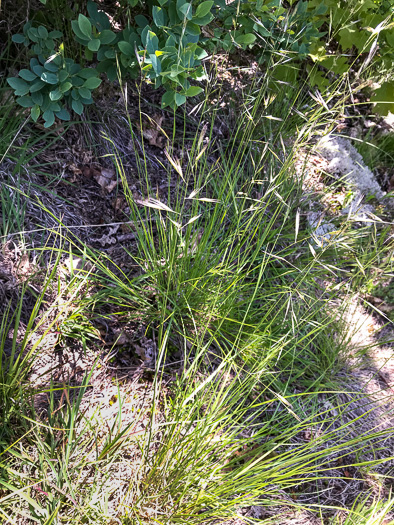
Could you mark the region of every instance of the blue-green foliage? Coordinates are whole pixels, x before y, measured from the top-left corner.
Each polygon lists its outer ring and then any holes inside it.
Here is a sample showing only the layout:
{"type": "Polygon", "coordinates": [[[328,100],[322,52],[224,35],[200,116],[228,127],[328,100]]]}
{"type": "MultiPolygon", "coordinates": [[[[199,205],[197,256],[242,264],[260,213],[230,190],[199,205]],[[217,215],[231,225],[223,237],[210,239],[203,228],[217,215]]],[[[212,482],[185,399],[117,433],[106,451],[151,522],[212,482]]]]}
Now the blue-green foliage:
{"type": "Polygon", "coordinates": [[[97,5],[90,1],[88,5],[89,18],[80,14],[77,20],[71,23],[77,41],[86,48],[86,57],[90,59],[97,58],[98,63],[97,71],[106,73],[109,80],[115,80],[118,76],[136,78],[141,70],[145,79],[153,83],[156,88],[163,86],[166,91],[162,99],[162,106],[174,108],[183,104],[188,96],[194,96],[202,91],[200,87],[190,85],[189,79],[202,80],[205,76],[200,62],[208,53],[198,45],[202,26],[207,24],[214,18],[210,12],[213,5],[213,0],[203,2],[195,9],[185,0],[160,0],[160,6],[156,5],[152,8],[152,24],[144,15],[136,15],[134,24],[117,33],[111,30],[111,26],[107,15],[98,9],[97,5]]]}
{"type": "Polygon", "coordinates": [[[62,120],[70,120],[69,108],[79,115],[83,112],[84,105],[92,104],[92,91],[102,83],[95,68],[83,68],[72,59],[64,57],[62,44],[57,43],[62,36],[62,32],[56,31],[49,32],[42,25],[35,29],[29,21],[24,27],[23,34],[13,35],[13,42],[22,43],[29,48],[31,54],[35,55],[30,60],[30,68],[21,70],[18,77],[7,78],[7,82],[13,89],[19,105],[31,109],[31,117],[36,122],[41,114],[47,128],[53,125],[56,117],[62,120]]]}
{"type": "Polygon", "coordinates": [[[19,73],[19,78],[9,78],[8,82],[14,90],[18,103],[24,107],[31,107],[32,119],[37,120],[42,113],[47,128],[54,124],[55,116],[64,120],[70,119],[69,108],[81,115],[84,105],[92,103],[92,92],[101,82],[97,75],[104,72],[110,81],[116,80],[119,75],[123,78],[136,78],[141,71],[146,81],[153,83],[156,88],[162,86],[166,89],[162,99],[162,107],[176,108],[184,103],[187,97],[195,96],[203,91],[200,87],[190,85],[190,79],[201,80],[205,77],[201,61],[208,53],[198,45],[202,26],[211,22],[213,18],[211,11],[213,0],[204,1],[195,8],[185,0],[159,0],[159,5],[153,5],[151,24],[144,15],[137,15],[133,24],[118,33],[113,31],[108,17],[93,1],[89,0],[87,5],[88,15],[79,14],[78,19],[71,22],[76,41],[85,48],[86,61],[97,61],[97,68],[84,68],[64,56],[61,31],[48,32],[44,26],[33,27],[31,21],[25,25],[23,34],[13,35],[13,42],[26,46],[33,57],[30,62],[30,70],[24,69],[19,73]]]}

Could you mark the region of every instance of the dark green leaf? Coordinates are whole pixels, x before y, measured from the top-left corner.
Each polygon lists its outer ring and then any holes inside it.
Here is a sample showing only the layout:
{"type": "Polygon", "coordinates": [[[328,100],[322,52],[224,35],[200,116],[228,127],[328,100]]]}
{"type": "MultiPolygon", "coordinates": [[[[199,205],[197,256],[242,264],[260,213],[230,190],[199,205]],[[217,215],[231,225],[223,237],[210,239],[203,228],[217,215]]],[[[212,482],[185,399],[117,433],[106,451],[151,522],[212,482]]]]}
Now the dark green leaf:
{"type": "Polygon", "coordinates": [[[40,38],[45,39],[49,38],[48,37],[48,33],[47,29],[43,26],[39,26],[37,29],[38,34],[40,38]]]}
{"type": "Polygon", "coordinates": [[[190,86],[186,91],[186,96],[191,97],[195,96],[201,93],[204,90],[200,87],[196,86],[190,86]]]}
{"type": "Polygon", "coordinates": [[[90,37],[92,33],[92,27],[91,23],[87,17],[82,14],[79,14],[78,21],[78,26],[80,30],[85,36],[90,37]]]}
{"type": "Polygon", "coordinates": [[[57,116],[60,120],[69,121],[71,117],[70,118],[70,113],[64,108],[63,108],[59,111],[55,112],[56,118],[57,116]]]}
{"type": "Polygon", "coordinates": [[[150,26],[146,26],[141,32],[141,42],[146,48],[146,44],[148,33],[151,29],[150,26]]]}
{"type": "Polygon", "coordinates": [[[195,16],[199,18],[205,17],[210,11],[214,3],[213,0],[208,0],[203,2],[197,7],[197,8],[195,16]]]}
{"type": "Polygon", "coordinates": [[[47,60],[44,64],[44,68],[48,71],[55,73],[59,70],[59,66],[52,60],[47,60]]]}
{"type": "MultiPolygon", "coordinates": [[[[176,49],[176,47],[177,41],[175,37],[175,35],[170,35],[167,39],[165,45],[166,49],[168,47],[174,47],[175,51],[176,49]]],[[[177,52],[176,50],[175,52],[177,52]]]]}
{"type": "Polygon", "coordinates": [[[69,68],[69,73],[70,75],[74,75],[80,72],[81,70],[81,66],[80,68],[79,64],[72,64],[69,68]]]}
{"type": "Polygon", "coordinates": [[[185,68],[177,64],[173,64],[171,67],[169,74],[170,77],[174,79],[185,71],[185,68]]]}
{"type": "Polygon", "coordinates": [[[98,10],[98,6],[90,0],[89,1],[87,6],[89,15],[94,23],[94,24],[100,33],[103,30],[107,30],[111,28],[111,25],[108,17],[105,12],[98,10]]]}
{"type": "Polygon", "coordinates": [[[149,25],[149,23],[146,17],[142,15],[137,15],[134,19],[137,25],[141,28],[143,28],[149,25]]]}
{"type": "Polygon", "coordinates": [[[99,39],[93,39],[88,42],[88,49],[93,52],[97,52],[100,47],[101,43],[99,39]]]}
{"type": "Polygon", "coordinates": [[[58,83],[58,79],[56,74],[49,72],[45,72],[41,75],[40,79],[48,84],[50,84],[54,85],[58,83]]]}
{"type": "Polygon", "coordinates": [[[115,40],[116,36],[114,32],[110,30],[104,30],[100,33],[99,38],[102,44],[109,44],[113,42],[115,40]]]}
{"type": "Polygon", "coordinates": [[[84,33],[82,33],[76,20],[74,20],[71,22],[72,28],[76,36],[85,43],[89,40],[89,37],[85,36],[84,33]]]}
{"type": "Polygon", "coordinates": [[[134,49],[131,45],[131,44],[125,41],[120,41],[119,43],[118,41],[118,46],[121,52],[128,56],[133,56],[134,54],[134,49]]]}
{"type": "Polygon", "coordinates": [[[54,112],[60,111],[61,109],[61,107],[59,103],[55,101],[50,101],[48,105],[48,109],[54,112]]]}
{"type": "Polygon", "coordinates": [[[112,64],[113,66],[113,61],[109,60],[103,60],[98,64],[96,69],[98,73],[107,73],[109,66],[110,68],[112,64]]]}
{"type": "Polygon", "coordinates": [[[112,82],[116,80],[118,78],[118,74],[117,69],[114,65],[112,65],[107,68],[106,73],[108,80],[112,81],[112,82]]]}
{"type": "Polygon", "coordinates": [[[88,89],[84,87],[80,87],[82,88],[79,88],[79,94],[81,98],[89,99],[91,96],[91,91],[88,89]]]}
{"type": "Polygon", "coordinates": [[[254,43],[256,39],[256,36],[253,34],[249,33],[247,34],[243,34],[236,36],[235,40],[238,44],[243,45],[250,45],[254,43]]]}
{"type": "Polygon", "coordinates": [[[196,24],[193,22],[191,22],[189,21],[186,26],[186,33],[190,35],[193,35],[197,37],[200,35],[201,31],[200,27],[196,24]]]}
{"type": "Polygon", "coordinates": [[[94,20],[97,18],[98,14],[99,13],[97,4],[91,0],[88,0],[87,4],[87,8],[89,16],[94,20]]]}
{"type": "Polygon", "coordinates": [[[179,7],[178,11],[183,15],[189,20],[193,19],[192,18],[192,5],[189,3],[185,3],[179,7]]]}
{"type": "Polygon", "coordinates": [[[33,28],[29,28],[27,32],[27,35],[31,41],[36,42],[40,41],[39,40],[39,37],[37,29],[33,28]]]}
{"type": "Polygon", "coordinates": [[[179,93],[176,93],[175,96],[175,102],[177,106],[179,106],[183,105],[186,101],[186,96],[183,95],[179,93]]]}
{"type": "Polygon", "coordinates": [[[160,59],[154,54],[149,56],[152,63],[153,68],[156,74],[158,75],[160,74],[162,69],[160,59]]]}
{"type": "Polygon", "coordinates": [[[153,54],[158,50],[159,42],[158,38],[154,32],[150,31],[148,31],[146,41],[146,47],[149,54],[153,54]]]}
{"type": "Polygon", "coordinates": [[[37,75],[31,71],[27,69],[23,69],[19,71],[19,76],[23,79],[30,82],[36,79],[37,77],[37,75]]]}
{"type": "Polygon", "coordinates": [[[18,98],[17,97],[17,102],[20,106],[25,107],[25,108],[34,106],[34,102],[30,96],[23,96],[18,98]]]}
{"type": "Polygon", "coordinates": [[[97,60],[100,62],[104,60],[105,58],[106,47],[105,46],[101,46],[97,54],[97,60]]]}
{"type": "Polygon", "coordinates": [[[193,23],[198,25],[200,26],[204,26],[209,24],[214,18],[214,16],[210,13],[209,13],[203,17],[193,17],[192,22],[193,20],[193,23]]]}
{"type": "Polygon", "coordinates": [[[39,79],[30,86],[30,93],[38,92],[40,90],[46,85],[43,81],[39,79]]]}
{"type": "Polygon", "coordinates": [[[65,70],[64,69],[59,72],[58,77],[60,82],[64,82],[69,76],[69,73],[65,70]]]}
{"type": "Polygon", "coordinates": [[[79,71],[78,76],[82,77],[82,78],[86,79],[94,77],[97,77],[97,72],[92,68],[84,68],[79,71]]]}
{"type": "MultiPolygon", "coordinates": [[[[201,31],[198,25],[197,24],[193,24],[193,26],[197,29],[186,28],[186,35],[185,33],[182,39],[182,47],[186,47],[190,44],[197,44],[199,41],[199,36],[201,31]]],[[[192,24],[190,21],[189,24],[192,24]]]]}
{"type": "Polygon", "coordinates": [[[46,40],[45,42],[45,46],[49,51],[53,51],[55,47],[55,45],[53,40],[46,40]]]}
{"type": "Polygon", "coordinates": [[[27,88],[27,89],[26,93],[29,89],[29,86],[23,79],[15,77],[12,77],[7,79],[8,84],[15,90],[22,90],[27,88]]]}
{"type": "Polygon", "coordinates": [[[320,15],[324,15],[327,11],[328,8],[327,7],[324,3],[323,1],[321,4],[317,6],[313,14],[317,16],[320,15]]]}
{"type": "Polygon", "coordinates": [[[72,107],[73,111],[79,115],[81,115],[83,111],[83,103],[78,100],[73,99],[72,102],[72,107]]]}
{"type": "Polygon", "coordinates": [[[58,67],[62,67],[64,62],[67,64],[73,63],[73,60],[71,59],[67,59],[67,58],[63,60],[63,59],[60,53],[54,53],[53,55],[48,58],[47,62],[50,62],[58,66],[58,67]]]}
{"type": "Polygon", "coordinates": [[[62,98],[63,96],[62,92],[58,89],[55,89],[49,93],[49,96],[52,101],[56,101],[62,98]]]}
{"type": "Polygon", "coordinates": [[[89,0],[87,6],[89,15],[94,23],[99,32],[105,30],[110,29],[111,25],[108,16],[103,11],[99,11],[97,6],[93,1],[89,0]]]}
{"type": "Polygon", "coordinates": [[[32,68],[35,74],[40,77],[44,71],[44,67],[41,65],[37,65],[32,68]]]}
{"type": "Polygon", "coordinates": [[[89,99],[82,98],[81,96],[80,101],[85,105],[89,105],[93,103],[93,100],[91,96],[89,99]]]}
{"type": "Polygon", "coordinates": [[[49,37],[54,39],[59,38],[61,38],[63,36],[62,32],[57,30],[54,30],[49,33],[49,37]]]}
{"type": "Polygon", "coordinates": [[[181,65],[186,68],[192,68],[194,65],[194,58],[192,49],[185,49],[182,54],[181,59],[181,65]]]}
{"type": "Polygon", "coordinates": [[[190,87],[190,82],[185,78],[181,76],[180,75],[179,80],[181,85],[183,89],[182,94],[187,94],[185,93],[190,87]]]}
{"type": "Polygon", "coordinates": [[[71,80],[74,87],[80,87],[84,84],[84,80],[78,76],[74,76],[71,80]]]}
{"type": "Polygon", "coordinates": [[[83,85],[83,87],[84,87],[90,90],[96,89],[101,83],[102,82],[101,79],[96,77],[97,78],[92,77],[92,78],[87,79],[83,85]]]}
{"type": "Polygon", "coordinates": [[[166,15],[165,11],[161,8],[157,6],[153,6],[152,12],[153,20],[157,27],[162,27],[166,25],[166,15]]]}
{"type": "Polygon", "coordinates": [[[307,45],[306,47],[305,43],[302,43],[299,48],[299,54],[303,55],[307,54],[308,50],[307,45]]]}
{"type": "Polygon", "coordinates": [[[15,97],[16,96],[23,96],[27,94],[29,92],[30,88],[29,84],[28,84],[23,80],[19,78],[10,78],[6,80],[11,86],[14,90],[15,97]]]}
{"type": "Polygon", "coordinates": [[[162,105],[161,103],[162,108],[164,108],[170,106],[170,107],[174,104],[175,100],[175,92],[173,91],[167,91],[162,97],[162,105]]]}
{"type": "Polygon", "coordinates": [[[15,34],[13,35],[12,36],[12,41],[16,43],[20,44],[24,43],[25,39],[25,36],[21,34],[15,34]]]}
{"type": "Polygon", "coordinates": [[[48,128],[48,127],[52,126],[55,121],[55,117],[54,112],[50,110],[46,110],[43,114],[43,118],[45,121],[44,127],[48,128]]]}
{"type": "Polygon", "coordinates": [[[128,37],[127,40],[133,47],[134,49],[136,45],[141,45],[141,40],[139,35],[135,33],[132,32],[128,37]]]}
{"type": "Polygon", "coordinates": [[[35,93],[31,93],[31,97],[34,103],[35,104],[41,106],[43,102],[43,97],[42,93],[38,92],[33,92],[35,93]]]}

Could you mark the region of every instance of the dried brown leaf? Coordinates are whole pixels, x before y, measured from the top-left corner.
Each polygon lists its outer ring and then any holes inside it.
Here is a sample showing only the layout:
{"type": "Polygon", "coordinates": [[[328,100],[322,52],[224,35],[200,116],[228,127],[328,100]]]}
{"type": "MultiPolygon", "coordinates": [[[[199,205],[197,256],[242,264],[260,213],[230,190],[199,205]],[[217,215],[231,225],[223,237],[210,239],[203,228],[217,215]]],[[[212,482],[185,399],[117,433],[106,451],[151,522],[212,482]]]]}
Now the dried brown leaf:
{"type": "Polygon", "coordinates": [[[93,176],[96,181],[103,189],[109,193],[113,191],[113,190],[117,184],[116,175],[115,170],[111,169],[102,168],[100,172],[96,172],[93,176]]]}

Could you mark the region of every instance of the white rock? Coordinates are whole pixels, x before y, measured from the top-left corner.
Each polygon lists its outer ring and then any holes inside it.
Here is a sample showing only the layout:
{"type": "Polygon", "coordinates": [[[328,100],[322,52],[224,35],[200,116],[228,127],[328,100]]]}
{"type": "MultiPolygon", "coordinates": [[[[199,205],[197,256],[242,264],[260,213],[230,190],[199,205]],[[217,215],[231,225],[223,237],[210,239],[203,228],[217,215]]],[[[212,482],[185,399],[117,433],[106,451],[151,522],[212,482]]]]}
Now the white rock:
{"type": "Polygon", "coordinates": [[[381,189],[373,173],[365,164],[361,155],[354,147],[349,140],[343,137],[338,137],[329,135],[322,138],[319,142],[316,148],[319,154],[329,162],[327,169],[328,173],[337,178],[342,180],[349,185],[349,189],[353,191],[356,198],[362,195],[373,195],[378,199],[382,199],[385,194],[381,189]]]}
{"type": "Polygon", "coordinates": [[[388,115],[383,119],[386,124],[392,128],[392,131],[394,131],[394,114],[389,111],[388,115]]]}

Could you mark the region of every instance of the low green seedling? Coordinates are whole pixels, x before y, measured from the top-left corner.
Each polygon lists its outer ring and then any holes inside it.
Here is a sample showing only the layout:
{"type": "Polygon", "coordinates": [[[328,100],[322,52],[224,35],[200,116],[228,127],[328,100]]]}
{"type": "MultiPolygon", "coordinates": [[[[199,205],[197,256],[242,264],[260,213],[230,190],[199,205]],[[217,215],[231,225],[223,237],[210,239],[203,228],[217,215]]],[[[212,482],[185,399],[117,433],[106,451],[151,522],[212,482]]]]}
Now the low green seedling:
{"type": "Polygon", "coordinates": [[[23,107],[31,109],[31,117],[36,122],[41,114],[45,122],[44,126],[47,128],[53,125],[56,117],[65,121],[70,120],[69,108],[81,116],[85,105],[93,104],[92,91],[100,85],[101,81],[97,76],[97,71],[91,68],[82,68],[70,58],[63,58],[61,54],[57,53],[45,60],[42,56],[30,59],[30,69],[21,69],[18,77],[8,78],[6,82],[13,88],[17,103],[23,107]]]}
{"type": "Polygon", "coordinates": [[[30,52],[38,56],[33,56],[30,60],[30,68],[19,71],[19,76],[8,78],[7,81],[14,91],[17,103],[22,107],[31,108],[31,118],[36,122],[41,114],[46,128],[53,125],[56,118],[66,121],[71,119],[69,108],[81,116],[85,105],[93,104],[92,91],[100,85],[101,81],[96,70],[92,68],[83,68],[72,59],[64,57],[62,43],[58,47],[58,51],[55,51],[57,44],[55,40],[63,35],[59,32],[48,33],[44,27],[33,28],[29,22],[24,27],[24,35],[14,35],[13,40],[17,43],[22,43],[27,47],[33,42],[30,52]]]}

